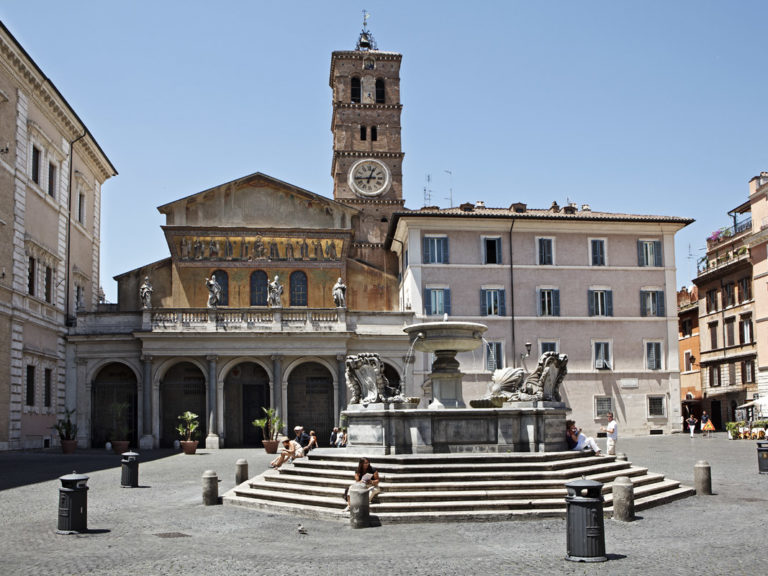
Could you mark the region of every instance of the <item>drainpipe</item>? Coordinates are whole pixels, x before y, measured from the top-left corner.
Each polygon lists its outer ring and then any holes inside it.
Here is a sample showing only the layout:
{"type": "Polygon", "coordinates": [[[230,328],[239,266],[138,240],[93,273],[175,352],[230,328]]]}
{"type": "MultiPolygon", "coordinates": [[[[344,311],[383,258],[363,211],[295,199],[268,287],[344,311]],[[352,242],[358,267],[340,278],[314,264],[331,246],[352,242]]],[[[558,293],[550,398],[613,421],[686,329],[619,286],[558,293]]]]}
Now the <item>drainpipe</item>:
{"type": "Polygon", "coordinates": [[[84,130],[83,134],[78,137],[74,140],[69,142],[69,158],[70,162],[69,169],[68,194],[67,211],[66,244],[66,267],[65,274],[66,278],[65,287],[65,324],[68,326],[74,326],[76,322],[76,317],[71,314],[71,285],[71,264],[70,260],[71,252],[72,189],[73,188],[74,161],[73,150],[74,144],[86,136],[88,130],[84,130]]]}
{"type": "Polygon", "coordinates": [[[514,291],[514,267],[512,234],[514,225],[514,220],[512,220],[510,225],[509,234],[509,247],[510,269],[510,288],[509,307],[511,315],[511,340],[513,359],[513,366],[517,368],[517,352],[516,343],[515,320],[514,291]]]}

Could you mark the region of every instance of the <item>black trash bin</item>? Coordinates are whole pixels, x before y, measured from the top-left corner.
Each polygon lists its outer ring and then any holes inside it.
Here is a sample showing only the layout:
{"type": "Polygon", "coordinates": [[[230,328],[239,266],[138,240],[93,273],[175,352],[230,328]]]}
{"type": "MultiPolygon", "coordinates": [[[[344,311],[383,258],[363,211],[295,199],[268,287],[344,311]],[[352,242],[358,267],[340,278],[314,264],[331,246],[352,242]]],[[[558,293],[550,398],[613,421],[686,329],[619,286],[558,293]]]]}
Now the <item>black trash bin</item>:
{"type": "Polygon", "coordinates": [[[121,482],[121,487],[138,487],[138,458],[139,454],[135,452],[130,451],[122,454],[121,465],[122,465],[121,482]]]}
{"type": "Polygon", "coordinates": [[[566,497],[567,517],[567,560],[585,562],[599,562],[606,561],[605,548],[603,510],[602,483],[590,480],[582,479],[565,484],[568,493],[566,497]]]}
{"type": "Polygon", "coordinates": [[[61,482],[58,515],[58,532],[65,534],[78,533],[87,531],[87,493],[88,489],[87,482],[90,477],[74,472],[59,478],[61,482]]]}
{"type": "Polygon", "coordinates": [[[768,442],[757,442],[757,446],[758,468],[760,474],[768,474],[768,442]]]}

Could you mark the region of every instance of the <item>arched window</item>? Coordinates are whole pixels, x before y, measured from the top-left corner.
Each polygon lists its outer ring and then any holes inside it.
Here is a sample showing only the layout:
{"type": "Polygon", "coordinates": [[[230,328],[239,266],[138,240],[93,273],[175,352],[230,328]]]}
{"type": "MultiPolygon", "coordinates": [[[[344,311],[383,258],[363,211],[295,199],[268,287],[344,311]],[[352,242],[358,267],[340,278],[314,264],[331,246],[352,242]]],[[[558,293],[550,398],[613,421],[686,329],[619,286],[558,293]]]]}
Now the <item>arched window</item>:
{"type": "Polygon", "coordinates": [[[290,277],[290,306],[307,306],[307,277],[305,273],[301,271],[294,271],[290,277]]]}
{"type": "Polygon", "coordinates": [[[252,272],[250,279],[250,306],[267,306],[268,284],[268,280],[266,272],[259,270],[252,272]]]}
{"type": "Polygon", "coordinates": [[[361,81],[359,77],[351,77],[351,103],[361,103],[361,81]]]}
{"type": "Polygon", "coordinates": [[[220,306],[228,306],[228,276],[226,272],[222,270],[216,270],[213,274],[217,282],[221,287],[221,291],[220,300],[218,304],[220,306]]]}
{"type": "Polygon", "coordinates": [[[385,83],[383,78],[377,78],[375,85],[375,102],[378,104],[385,104],[385,83]]]}

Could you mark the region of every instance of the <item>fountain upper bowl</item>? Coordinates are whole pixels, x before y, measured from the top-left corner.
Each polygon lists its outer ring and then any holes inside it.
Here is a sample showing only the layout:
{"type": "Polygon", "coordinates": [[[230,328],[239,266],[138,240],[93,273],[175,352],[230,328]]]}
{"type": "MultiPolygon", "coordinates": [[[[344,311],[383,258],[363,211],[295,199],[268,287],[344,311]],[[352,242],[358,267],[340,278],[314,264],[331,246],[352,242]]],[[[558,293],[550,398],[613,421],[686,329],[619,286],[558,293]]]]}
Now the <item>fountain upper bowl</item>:
{"type": "Polygon", "coordinates": [[[481,345],[483,334],[487,331],[487,326],[478,323],[454,321],[440,321],[415,324],[405,327],[404,330],[409,336],[410,341],[416,350],[423,352],[435,352],[441,350],[454,350],[458,352],[464,352],[474,350],[481,345]]]}

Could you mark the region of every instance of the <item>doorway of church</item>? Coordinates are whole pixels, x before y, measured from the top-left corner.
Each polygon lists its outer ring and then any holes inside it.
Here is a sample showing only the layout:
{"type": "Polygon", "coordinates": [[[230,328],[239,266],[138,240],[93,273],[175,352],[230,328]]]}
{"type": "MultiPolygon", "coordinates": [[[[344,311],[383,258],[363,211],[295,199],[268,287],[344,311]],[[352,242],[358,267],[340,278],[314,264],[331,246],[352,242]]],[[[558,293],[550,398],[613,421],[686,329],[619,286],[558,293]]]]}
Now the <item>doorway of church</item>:
{"type": "Polygon", "coordinates": [[[130,440],[132,447],[137,447],[137,382],[135,374],[129,367],[121,363],[113,362],[103,367],[94,378],[91,396],[91,448],[103,448],[107,441],[118,440],[130,440]],[[118,439],[117,435],[124,436],[118,439]]]}
{"type": "Polygon", "coordinates": [[[175,427],[179,424],[178,416],[186,411],[190,411],[198,415],[200,424],[197,435],[193,439],[200,441],[204,444],[207,433],[206,400],[205,395],[206,388],[205,377],[201,370],[195,365],[189,362],[180,362],[169,369],[164,377],[160,387],[160,412],[161,416],[160,429],[161,433],[159,443],[161,447],[172,447],[175,440],[181,439],[175,427]]]}
{"type": "Polygon", "coordinates": [[[253,420],[263,417],[264,413],[262,407],[269,407],[269,376],[264,368],[255,362],[242,362],[231,369],[224,379],[224,430],[226,435],[224,443],[226,447],[262,447],[262,430],[252,425],[253,420]]]}
{"type": "Polygon", "coordinates": [[[333,401],[333,377],[326,367],[316,362],[308,362],[299,366],[289,375],[287,388],[288,400],[288,432],[292,437],[294,427],[298,425],[303,426],[306,432],[315,431],[318,438],[318,442],[321,447],[327,447],[330,434],[334,424],[333,401]]]}

